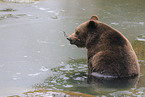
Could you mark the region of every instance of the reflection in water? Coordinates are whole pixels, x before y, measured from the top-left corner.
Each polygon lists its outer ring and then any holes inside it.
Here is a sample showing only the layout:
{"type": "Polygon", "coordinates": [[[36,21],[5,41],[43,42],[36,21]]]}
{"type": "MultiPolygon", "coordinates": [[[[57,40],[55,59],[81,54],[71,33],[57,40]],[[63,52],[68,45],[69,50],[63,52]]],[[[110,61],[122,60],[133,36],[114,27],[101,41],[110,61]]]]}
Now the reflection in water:
{"type": "Polygon", "coordinates": [[[88,82],[88,78],[85,72],[87,72],[87,67],[85,63],[85,59],[75,59],[75,61],[70,61],[66,64],[62,63],[58,68],[53,68],[52,71],[56,73],[51,77],[47,78],[42,84],[38,84],[34,86],[35,90],[36,91],[31,91],[24,93],[25,95],[30,96],[47,96],[62,97],[67,96],[65,97],[74,96],[91,97],[102,96],[106,97],[111,96],[115,97],[134,96],[145,96],[145,89],[143,84],[145,83],[144,75],[142,75],[143,74],[144,74],[143,70],[145,69],[145,61],[140,61],[141,66],[141,75],[140,80],[139,79],[138,77],[134,78],[126,79],[97,79],[93,77],[94,78],[89,79],[89,84],[88,82]],[[138,79],[139,81],[139,83],[138,84],[138,79]]]}
{"type": "Polygon", "coordinates": [[[88,79],[88,83],[90,84],[94,84],[96,86],[100,86],[106,88],[106,87],[109,88],[117,88],[115,89],[119,88],[122,89],[120,88],[124,89],[127,88],[131,88],[135,87],[138,82],[139,78],[140,77],[126,78],[121,79],[113,78],[98,78],[91,76],[89,76],[88,79]]]}
{"type": "MultiPolygon", "coordinates": [[[[37,92],[44,90],[48,92],[45,94],[49,94],[50,90],[60,92],[67,93],[66,95],[73,95],[70,93],[74,93],[73,96],[78,94],[74,94],[77,92],[82,93],[81,95],[92,95],[101,96],[103,95],[108,96],[112,96],[116,91],[125,90],[132,88],[132,89],[135,88],[136,84],[137,84],[139,79],[138,77],[134,78],[127,79],[108,79],[98,78],[100,79],[90,76],[88,77],[86,73],[87,72],[87,68],[86,61],[85,59],[73,59],[66,64],[62,63],[58,68],[52,68],[51,70],[56,73],[52,76],[48,78],[43,82],[45,83],[37,84],[34,87],[37,92]]],[[[118,94],[121,95],[127,95],[125,94],[118,94]]],[[[29,95],[29,92],[26,94],[29,95]]],[[[34,94],[33,92],[32,94],[34,94]]],[[[128,93],[127,94],[128,96],[128,93]]]]}

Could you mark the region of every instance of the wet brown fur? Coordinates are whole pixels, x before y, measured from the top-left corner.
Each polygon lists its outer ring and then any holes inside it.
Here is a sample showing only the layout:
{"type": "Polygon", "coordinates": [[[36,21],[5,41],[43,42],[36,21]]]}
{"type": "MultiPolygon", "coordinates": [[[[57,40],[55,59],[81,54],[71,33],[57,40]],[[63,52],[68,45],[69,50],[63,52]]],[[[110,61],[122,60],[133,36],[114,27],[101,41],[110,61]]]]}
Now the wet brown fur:
{"type": "Polygon", "coordinates": [[[120,78],[125,77],[130,77],[134,76],[139,75],[139,71],[140,72],[138,63],[136,55],[130,43],[125,37],[125,36],[115,29],[106,24],[103,23],[98,21],[98,17],[94,15],[94,16],[91,17],[91,19],[78,26],[73,34],[69,36],[71,38],[70,43],[73,44],[74,44],[79,47],[85,47],[87,48],[88,66],[88,70],[89,74],[91,74],[93,72],[97,72],[97,73],[109,76],[116,76],[120,78]]]}

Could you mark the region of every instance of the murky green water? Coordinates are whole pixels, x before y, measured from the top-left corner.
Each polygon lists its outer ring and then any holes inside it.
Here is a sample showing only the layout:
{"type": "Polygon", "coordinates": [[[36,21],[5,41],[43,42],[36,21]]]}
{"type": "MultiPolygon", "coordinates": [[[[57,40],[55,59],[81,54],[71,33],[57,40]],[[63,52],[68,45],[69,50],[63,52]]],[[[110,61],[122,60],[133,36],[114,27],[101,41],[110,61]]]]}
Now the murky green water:
{"type": "Polygon", "coordinates": [[[50,97],[57,96],[55,97],[74,96],[81,96],[85,97],[102,96],[145,96],[145,71],[144,73],[145,65],[145,23],[145,12],[145,1],[143,0],[138,1],[136,0],[93,0],[39,0],[0,0],[0,67],[0,97],[12,96],[33,97],[37,96],[40,97],[50,97]],[[77,47],[70,45],[63,35],[63,31],[67,32],[67,34],[71,34],[79,24],[89,19],[93,15],[99,15],[99,20],[108,24],[122,32],[131,42],[138,57],[139,62],[141,70],[141,74],[140,78],[130,79],[126,79],[122,81],[118,80],[113,80],[94,79],[88,82],[88,77],[86,74],[87,70],[86,57],[86,49],[78,49],[77,47]]]}

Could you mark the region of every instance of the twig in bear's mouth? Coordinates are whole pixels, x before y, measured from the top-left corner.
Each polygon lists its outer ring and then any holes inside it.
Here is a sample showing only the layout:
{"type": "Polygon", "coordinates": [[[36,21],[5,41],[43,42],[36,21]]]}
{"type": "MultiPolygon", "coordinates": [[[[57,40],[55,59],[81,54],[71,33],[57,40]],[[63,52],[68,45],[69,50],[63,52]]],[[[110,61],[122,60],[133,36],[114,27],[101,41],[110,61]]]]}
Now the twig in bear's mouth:
{"type": "Polygon", "coordinates": [[[67,33],[63,31],[64,35],[64,37],[68,37],[69,36],[65,34],[67,33]]]}

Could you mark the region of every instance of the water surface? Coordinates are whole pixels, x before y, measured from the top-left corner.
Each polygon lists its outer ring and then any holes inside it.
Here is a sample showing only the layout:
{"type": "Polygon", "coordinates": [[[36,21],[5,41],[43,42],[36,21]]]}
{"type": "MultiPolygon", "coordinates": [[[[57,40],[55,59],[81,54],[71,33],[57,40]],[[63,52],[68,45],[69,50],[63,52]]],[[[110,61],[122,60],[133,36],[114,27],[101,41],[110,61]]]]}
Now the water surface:
{"type": "Polygon", "coordinates": [[[0,0],[0,55],[0,97],[19,95],[18,96],[60,96],[66,96],[70,95],[75,96],[114,96],[118,95],[123,96],[144,96],[145,94],[144,78],[145,52],[144,48],[145,46],[145,25],[144,23],[145,19],[144,15],[145,9],[145,1],[141,0],[140,1],[132,0],[115,1],[113,0],[74,0],[0,0]],[[93,15],[99,15],[99,20],[117,29],[123,33],[129,40],[131,42],[138,57],[141,69],[141,75],[139,79],[134,81],[134,85],[130,87],[126,88],[112,87],[110,86],[106,87],[101,84],[97,85],[92,85],[87,83],[87,78],[86,49],[78,49],[77,47],[70,45],[68,41],[64,38],[63,31],[70,35],[80,23],[84,22],[89,19],[93,15]]]}

